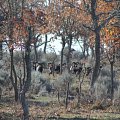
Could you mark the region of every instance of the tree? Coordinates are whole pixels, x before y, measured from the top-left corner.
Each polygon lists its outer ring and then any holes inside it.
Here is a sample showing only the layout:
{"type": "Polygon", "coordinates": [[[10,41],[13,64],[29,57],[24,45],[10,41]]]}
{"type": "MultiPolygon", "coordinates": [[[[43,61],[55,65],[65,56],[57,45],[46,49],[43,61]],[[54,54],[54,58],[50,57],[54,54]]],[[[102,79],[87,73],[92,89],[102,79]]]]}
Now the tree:
{"type": "MultiPolygon", "coordinates": [[[[74,40],[78,37],[79,37],[81,33],[80,32],[81,28],[80,27],[81,24],[79,24],[79,18],[81,17],[78,17],[78,10],[72,7],[63,0],[60,1],[58,0],[55,1],[51,2],[50,6],[48,8],[47,12],[49,13],[48,15],[49,23],[48,25],[50,29],[53,33],[54,34],[55,32],[56,36],[62,37],[61,38],[62,47],[61,52],[61,62],[62,60],[62,55],[65,44],[67,44],[68,48],[67,63],[67,68],[69,72],[70,64],[70,60],[71,48],[73,41],[74,40]]],[[[76,4],[77,2],[74,0],[70,2],[72,2],[72,4],[76,4]]]]}
{"type": "Polygon", "coordinates": [[[111,19],[109,23],[109,24],[106,25],[104,29],[103,27],[101,34],[102,34],[101,36],[103,40],[104,41],[102,41],[104,45],[105,43],[106,48],[104,48],[105,50],[106,55],[109,61],[111,68],[111,100],[113,100],[114,94],[114,75],[115,77],[114,72],[114,66],[116,59],[117,49],[118,49],[120,48],[119,44],[120,44],[119,38],[119,34],[120,28],[116,26],[113,26],[116,24],[117,20],[116,18],[112,19],[111,19]]]}
{"type": "Polygon", "coordinates": [[[0,64],[0,98],[1,100],[3,88],[8,85],[9,81],[9,77],[8,72],[4,70],[5,66],[4,68],[4,61],[1,61],[0,64]]]}
{"type": "Polygon", "coordinates": [[[46,51],[48,39],[47,34],[45,34],[45,41],[44,50],[44,54],[46,54],[46,51]]]}
{"type": "Polygon", "coordinates": [[[21,96],[20,100],[22,105],[23,111],[23,119],[25,120],[29,119],[29,115],[28,117],[29,113],[28,106],[26,102],[25,95],[28,90],[30,86],[31,80],[31,61],[30,56],[31,48],[30,50],[31,38],[31,33],[32,35],[31,30],[31,26],[29,26],[28,29],[28,34],[29,32],[28,39],[25,44],[25,56],[26,70],[26,80],[23,85],[22,91],[20,93],[20,98],[21,96]]]}
{"type": "Polygon", "coordinates": [[[114,4],[116,3],[105,3],[104,1],[100,1],[98,2],[97,0],[93,0],[87,1],[83,0],[83,5],[85,9],[86,13],[88,13],[89,14],[91,19],[90,18],[91,22],[90,21],[91,25],[91,26],[86,25],[88,24],[84,24],[85,27],[89,29],[89,30],[93,32],[94,36],[95,54],[95,63],[94,67],[93,72],[91,83],[91,87],[93,87],[94,84],[97,79],[98,75],[99,75],[100,59],[100,50],[101,44],[100,33],[101,29],[105,27],[105,26],[115,15],[115,11],[113,11],[112,15],[110,11],[111,9],[112,11],[115,5],[114,4]],[[106,10],[104,6],[107,5],[109,9],[106,10]],[[104,7],[101,7],[102,6],[104,7]]]}
{"type": "Polygon", "coordinates": [[[39,26],[45,25],[45,21],[43,12],[41,10],[33,8],[31,10],[31,4],[29,0],[29,2],[24,0],[18,2],[9,0],[10,1],[5,1],[5,7],[6,7],[8,12],[6,21],[5,21],[7,25],[5,27],[7,28],[4,34],[7,38],[6,42],[8,46],[10,52],[11,58],[11,68],[10,73],[11,81],[13,85],[15,92],[15,101],[19,100],[18,99],[18,80],[15,68],[14,60],[13,58],[15,49],[22,48],[25,54],[23,54],[23,71],[24,69],[23,78],[23,82],[20,82],[21,86],[20,96],[20,101],[22,105],[23,111],[23,119],[27,120],[28,118],[29,120],[29,110],[27,104],[25,94],[26,96],[26,92],[30,89],[29,88],[31,81],[31,56],[30,58],[31,47],[33,36],[33,31],[39,30],[38,29],[39,26]]]}

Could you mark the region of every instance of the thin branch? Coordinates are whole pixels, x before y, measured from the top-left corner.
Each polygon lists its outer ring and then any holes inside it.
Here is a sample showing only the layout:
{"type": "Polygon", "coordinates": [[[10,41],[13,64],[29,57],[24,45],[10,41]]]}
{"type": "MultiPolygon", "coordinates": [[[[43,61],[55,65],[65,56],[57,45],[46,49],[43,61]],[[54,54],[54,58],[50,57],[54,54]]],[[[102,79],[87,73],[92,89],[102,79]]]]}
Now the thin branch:
{"type": "Polygon", "coordinates": [[[81,47],[80,42],[77,38],[77,41],[79,45],[80,49],[81,48],[83,54],[83,50],[84,52],[82,45],[81,47]]]}
{"type": "Polygon", "coordinates": [[[84,6],[86,11],[90,14],[91,14],[91,10],[89,5],[87,4],[85,0],[83,0],[84,6]]]}
{"type": "Polygon", "coordinates": [[[73,4],[74,3],[69,2],[66,0],[63,1],[71,6],[68,6],[74,8],[75,8],[81,11],[82,10],[83,12],[83,9],[81,9],[73,4]]]}
{"type": "Polygon", "coordinates": [[[106,12],[102,12],[96,15],[99,17],[101,17],[99,16],[110,14],[110,12],[104,13],[106,12]]]}
{"type": "MultiPolygon", "coordinates": [[[[42,43],[37,45],[36,47],[40,47],[41,46],[46,43],[44,42],[42,43]]],[[[50,41],[54,38],[52,36],[49,41],[46,42],[52,42],[50,41]]]]}
{"type": "Polygon", "coordinates": [[[100,30],[104,27],[105,27],[106,24],[113,18],[117,15],[117,11],[113,11],[115,12],[113,13],[105,20],[98,26],[99,31],[100,30]]]}
{"type": "Polygon", "coordinates": [[[94,31],[94,29],[92,27],[88,26],[87,27],[84,23],[83,26],[84,27],[90,30],[90,31],[94,31]]]}

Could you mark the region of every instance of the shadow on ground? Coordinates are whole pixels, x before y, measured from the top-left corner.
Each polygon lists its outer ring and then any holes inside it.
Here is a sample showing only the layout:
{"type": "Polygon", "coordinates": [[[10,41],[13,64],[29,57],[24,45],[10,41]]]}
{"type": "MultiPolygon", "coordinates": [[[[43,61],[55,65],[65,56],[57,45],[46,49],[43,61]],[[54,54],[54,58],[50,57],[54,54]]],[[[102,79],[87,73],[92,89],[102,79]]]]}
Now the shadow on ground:
{"type": "MultiPolygon", "coordinates": [[[[42,118],[37,118],[34,120],[89,120],[86,118],[57,118],[53,117],[51,118],[46,118],[48,119],[42,118]]],[[[98,120],[96,119],[88,119],[91,120],[98,120]]]]}

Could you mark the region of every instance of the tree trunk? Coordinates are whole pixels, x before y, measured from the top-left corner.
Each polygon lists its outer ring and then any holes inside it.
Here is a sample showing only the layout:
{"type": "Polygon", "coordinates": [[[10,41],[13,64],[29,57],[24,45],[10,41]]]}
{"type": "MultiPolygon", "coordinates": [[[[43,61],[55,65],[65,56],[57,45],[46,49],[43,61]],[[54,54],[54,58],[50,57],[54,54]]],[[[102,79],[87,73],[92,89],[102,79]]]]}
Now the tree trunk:
{"type": "Polygon", "coordinates": [[[68,101],[69,91],[69,82],[67,82],[66,91],[66,96],[65,107],[67,110],[68,105],[68,101]]]}
{"type": "Polygon", "coordinates": [[[69,35],[68,48],[67,61],[67,66],[68,74],[70,71],[70,60],[71,52],[72,40],[72,35],[69,35]]]}
{"type": "Polygon", "coordinates": [[[61,53],[61,57],[60,70],[60,74],[62,74],[62,68],[63,60],[63,56],[65,45],[65,39],[66,38],[62,37],[62,46],[61,53]]]}
{"type": "Polygon", "coordinates": [[[78,96],[77,107],[80,108],[80,102],[81,94],[80,96],[81,92],[80,93],[81,86],[79,86],[80,88],[78,90],[78,94],[77,92],[78,96]]]}
{"type": "Polygon", "coordinates": [[[89,47],[88,38],[86,38],[86,55],[87,59],[89,55],[89,47]]]}
{"type": "Polygon", "coordinates": [[[79,82],[78,95],[78,100],[77,107],[80,108],[81,95],[82,84],[85,76],[85,73],[83,73],[82,80],[80,80],[81,78],[81,74],[79,74],[79,82]]]}
{"type": "Polygon", "coordinates": [[[14,86],[15,96],[15,100],[17,103],[18,99],[18,81],[16,72],[14,64],[13,63],[13,67],[14,79],[15,79],[14,86]]]}
{"type": "MultiPolygon", "coordinates": [[[[6,44],[10,45],[11,48],[9,48],[11,63],[10,62],[11,66],[10,64],[11,68],[10,73],[11,82],[14,88],[15,98],[16,103],[18,100],[18,94],[17,81],[17,77],[14,65],[13,58],[13,45],[12,47],[13,43],[13,40],[12,42],[13,39],[12,40],[13,35],[13,28],[14,24],[13,21],[9,21],[8,33],[9,39],[10,40],[9,43],[6,44]],[[14,78],[13,76],[14,73],[14,78]],[[15,78],[15,82],[14,80],[15,78]]],[[[13,8],[13,2],[8,1],[8,5],[9,13],[8,19],[12,19],[14,15],[15,16],[17,14],[13,14],[13,10],[14,6],[13,8]]],[[[15,11],[14,13],[16,13],[15,11]]]]}
{"type": "Polygon", "coordinates": [[[94,52],[95,54],[94,47],[90,47],[91,51],[91,55],[93,59],[95,56],[94,52]]]}
{"type": "Polygon", "coordinates": [[[23,64],[23,74],[22,85],[24,85],[26,77],[26,68],[25,59],[24,55],[25,57],[25,52],[23,50],[22,54],[23,62],[22,60],[23,64]]]}
{"type": "Polygon", "coordinates": [[[18,88],[16,87],[14,88],[15,94],[15,100],[17,103],[18,99],[18,88]]]}
{"type": "Polygon", "coordinates": [[[35,62],[38,62],[38,54],[36,45],[36,41],[34,44],[34,48],[35,58],[35,62]]]}
{"type": "Polygon", "coordinates": [[[2,45],[2,41],[0,41],[0,60],[2,60],[3,56],[2,45]]]}
{"type": "Polygon", "coordinates": [[[86,49],[86,39],[84,37],[83,44],[83,57],[86,58],[86,53],[85,55],[86,49]]]}
{"type": "Polygon", "coordinates": [[[96,31],[96,32],[95,36],[96,34],[95,42],[95,65],[93,71],[91,83],[91,89],[94,85],[95,81],[96,81],[99,74],[100,62],[100,35],[99,31],[96,31]]]}
{"type": "Polygon", "coordinates": [[[44,51],[43,50],[44,54],[46,54],[47,43],[48,39],[47,34],[45,34],[45,40],[44,51]]]}
{"type": "Polygon", "coordinates": [[[31,59],[30,55],[31,49],[30,50],[31,40],[32,35],[31,28],[32,27],[28,27],[29,37],[25,44],[25,57],[26,71],[26,81],[24,83],[23,88],[20,94],[21,102],[23,110],[23,120],[29,120],[29,111],[27,103],[25,96],[26,93],[29,89],[31,82],[31,59]]]}
{"type": "Polygon", "coordinates": [[[63,69],[62,71],[63,61],[63,55],[64,47],[62,45],[61,55],[60,68],[60,74],[62,74],[62,73],[63,69]]]}
{"type": "Polygon", "coordinates": [[[22,82],[22,78],[20,76],[19,81],[20,92],[21,90],[22,92],[22,84],[23,86],[22,82]]]}
{"type": "MultiPolygon", "coordinates": [[[[81,82],[80,82],[80,77],[79,77],[79,88],[78,88],[78,93],[77,94],[78,94],[78,102],[77,103],[77,107],[80,108],[80,98],[81,98],[81,82]]],[[[79,75],[80,76],[80,75],[79,75]]]]}
{"type": "Polygon", "coordinates": [[[100,61],[100,29],[97,28],[99,28],[98,25],[99,27],[98,22],[98,16],[96,14],[97,1],[95,0],[91,0],[91,15],[93,22],[94,27],[95,39],[95,65],[93,71],[91,83],[91,88],[93,88],[94,84],[97,79],[99,73],[100,61]]]}
{"type": "Polygon", "coordinates": [[[53,65],[52,68],[52,74],[54,78],[55,75],[55,62],[53,60],[52,65],[53,65]]]}
{"type": "Polygon", "coordinates": [[[21,92],[20,98],[23,110],[23,120],[29,120],[29,111],[27,102],[25,97],[25,93],[23,92],[21,92]]]}
{"type": "Polygon", "coordinates": [[[2,96],[2,88],[0,86],[0,100],[2,96]]]}
{"type": "Polygon", "coordinates": [[[8,51],[10,51],[11,63],[11,73],[10,71],[11,80],[14,90],[15,96],[15,100],[17,103],[18,99],[18,94],[17,81],[17,77],[14,65],[13,58],[13,48],[12,48],[8,51]],[[13,72],[14,74],[14,79],[13,76],[13,72]],[[15,82],[14,80],[15,78],[15,82]]]}
{"type": "Polygon", "coordinates": [[[113,68],[114,62],[112,62],[114,61],[110,62],[111,68],[111,100],[113,100],[114,94],[114,73],[113,68]]]}
{"type": "Polygon", "coordinates": [[[60,102],[60,93],[58,89],[57,94],[59,104],[60,102]]]}
{"type": "Polygon", "coordinates": [[[87,37],[84,37],[83,44],[83,55],[85,59],[89,56],[89,46],[87,42],[88,42],[87,39],[87,37]]]}

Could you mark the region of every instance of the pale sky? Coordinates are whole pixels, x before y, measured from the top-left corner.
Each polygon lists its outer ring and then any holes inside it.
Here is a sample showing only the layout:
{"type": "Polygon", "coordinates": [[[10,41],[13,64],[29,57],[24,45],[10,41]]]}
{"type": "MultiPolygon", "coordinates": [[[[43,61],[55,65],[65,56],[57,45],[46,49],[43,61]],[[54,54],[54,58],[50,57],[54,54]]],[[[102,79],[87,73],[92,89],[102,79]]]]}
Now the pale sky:
{"type": "MultiPolygon", "coordinates": [[[[55,40],[48,43],[47,51],[50,52],[51,51],[50,46],[55,49],[55,51],[58,55],[61,50],[62,46],[60,42],[61,42],[60,38],[57,39],[55,39],[55,40]]],[[[73,44],[72,47],[73,48],[77,51],[80,51],[81,50],[79,44],[77,43],[78,44],[73,44]]],[[[48,37],[48,42],[51,36],[52,37],[50,34],[48,37]]],[[[44,47],[44,45],[43,45],[39,48],[43,49],[44,47]]],[[[44,36],[41,38],[45,40],[45,37],[44,36]]]]}

